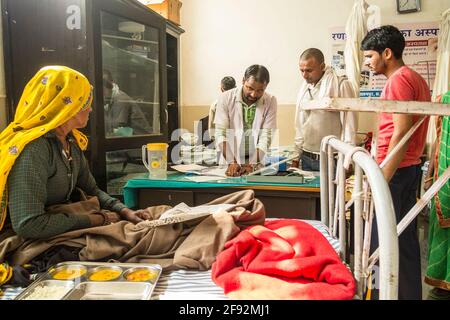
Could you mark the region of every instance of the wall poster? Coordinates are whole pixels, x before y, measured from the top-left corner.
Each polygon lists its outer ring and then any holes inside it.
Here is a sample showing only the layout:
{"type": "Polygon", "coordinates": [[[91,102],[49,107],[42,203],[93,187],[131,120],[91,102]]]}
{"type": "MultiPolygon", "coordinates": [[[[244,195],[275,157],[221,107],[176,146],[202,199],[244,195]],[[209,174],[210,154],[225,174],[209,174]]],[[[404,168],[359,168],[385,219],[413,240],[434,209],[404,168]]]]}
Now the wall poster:
{"type": "MultiPolygon", "coordinates": [[[[433,88],[436,71],[437,49],[439,26],[439,22],[430,22],[426,23],[393,24],[403,33],[406,43],[405,49],[403,55],[403,59],[406,65],[419,73],[427,82],[431,90],[433,88]]],[[[344,27],[336,27],[330,29],[330,38],[332,49],[332,56],[331,65],[339,75],[345,74],[344,50],[345,46],[346,36],[344,27]]],[[[363,67],[361,72],[360,89],[360,97],[366,97],[379,98],[386,81],[385,75],[374,75],[369,71],[367,67],[363,67]]]]}

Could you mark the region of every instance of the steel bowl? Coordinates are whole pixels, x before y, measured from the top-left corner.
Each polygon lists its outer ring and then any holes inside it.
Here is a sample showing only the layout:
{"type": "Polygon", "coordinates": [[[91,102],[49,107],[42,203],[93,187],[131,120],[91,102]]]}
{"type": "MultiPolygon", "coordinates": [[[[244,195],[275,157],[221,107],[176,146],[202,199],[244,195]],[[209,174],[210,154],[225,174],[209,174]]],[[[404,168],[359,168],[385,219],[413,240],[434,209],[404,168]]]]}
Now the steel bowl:
{"type": "Polygon", "coordinates": [[[81,277],[87,273],[87,268],[82,265],[74,264],[72,265],[63,265],[50,270],[49,272],[52,278],[52,279],[59,280],[71,280],[76,279],[81,277]],[[64,276],[58,275],[64,272],[67,272],[67,276],[64,276]]]}
{"type": "Polygon", "coordinates": [[[158,279],[160,271],[159,269],[148,267],[136,267],[128,269],[124,272],[123,277],[124,279],[128,281],[139,282],[151,282],[153,283],[158,279]],[[140,276],[137,275],[138,272],[142,272],[140,276]]]}
{"type": "Polygon", "coordinates": [[[110,281],[118,279],[121,275],[123,271],[121,267],[115,266],[98,266],[100,267],[93,268],[90,272],[88,278],[91,281],[110,281]],[[101,273],[105,274],[104,275],[104,279],[95,279],[96,274],[98,277],[101,273]],[[113,271],[109,273],[108,272],[108,271],[113,271]]]}

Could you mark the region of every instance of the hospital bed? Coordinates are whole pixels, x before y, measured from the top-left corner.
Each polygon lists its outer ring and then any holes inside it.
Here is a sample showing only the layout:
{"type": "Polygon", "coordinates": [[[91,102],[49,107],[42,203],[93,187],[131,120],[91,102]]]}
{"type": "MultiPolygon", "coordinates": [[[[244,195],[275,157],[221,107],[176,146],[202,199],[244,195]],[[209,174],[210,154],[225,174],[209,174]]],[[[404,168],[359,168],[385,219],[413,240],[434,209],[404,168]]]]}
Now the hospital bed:
{"type": "MultiPolygon", "coordinates": [[[[369,244],[367,238],[370,233],[369,224],[363,228],[364,217],[369,217],[371,207],[376,210],[380,242],[379,266],[376,270],[379,276],[380,299],[397,299],[398,277],[398,248],[395,216],[390,191],[379,167],[366,150],[346,144],[335,137],[327,137],[322,141],[321,164],[321,221],[305,220],[323,234],[342,259],[351,270],[357,282],[356,300],[363,298],[370,280],[369,276],[374,268],[368,262],[369,244]],[[352,194],[351,202],[354,206],[354,214],[355,218],[353,231],[354,251],[350,254],[345,251],[349,240],[347,226],[347,218],[345,204],[345,167],[352,163],[355,171],[355,183],[352,194]],[[338,161],[336,171],[334,167],[336,152],[343,161],[338,161]],[[370,190],[371,197],[363,196],[370,190]]],[[[226,299],[221,288],[212,283],[210,271],[203,271],[179,270],[163,274],[159,283],[155,290],[153,298],[158,299],[226,299]]]]}
{"type": "MultiPolygon", "coordinates": [[[[379,299],[396,300],[398,296],[398,237],[401,233],[425,206],[430,202],[441,187],[447,183],[450,178],[450,167],[443,173],[397,226],[391,195],[379,165],[373,160],[375,155],[368,153],[365,149],[347,144],[335,137],[330,136],[323,139],[321,150],[321,175],[320,179],[321,197],[321,221],[310,222],[324,235],[338,252],[342,260],[351,269],[357,284],[355,299],[363,299],[374,281],[379,292],[379,299]],[[371,226],[376,212],[379,248],[372,253],[370,251],[371,226]],[[351,167],[353,168],[354,178],[350,198],[348,196],[346,173],[351,167]],[[350,216],[352,220],[351,229],[348,223],[350,216]],[[352,252],[347,252],[349,247],[353,247],[352,252]],[[351,239],[352,246],[348,245],[351,239]],[[337,160],[335,169],[335,157],[337,160]]],[[[381,165],[382,168],[402,145],[407,142],[422,122],[425,116],[450,116],[450,105],[426,102],[385,101],[366,99],[327,98],[323,100],[311,101],[309,105],[305,105],[304,109],[315,110],[403,113],[418,115],[422,117],[411,129],[381,165]]],[[[202,297],[216,289],[208,272],[204,272],[204,281],[195,286],[195,292],[202,292],[202,297]]],[[[179,282],[171,280],[171,275],[167,274],[167,286],[159,288],[159,298],[169,298],[171,292],[175,290],[179,282]]],[[[189,275],[185,274],[184,281],[189,282],[189,275]]],[[[177,272],[173,272],[173,279],[178,276],[177,272]]],[[[372,145],[372,150],[376,150],[376,145],[372,145]]],[[[373,136],[375,143],[377,133],[373,136]]]]}
{"type": "MultiPolygon", "coordinates": [[[[356,182],[353,192],[354,210],[360,217],[368,210],[370,201],[359,195],[364,188],[368,190],[371,186],[371,193],[377,214],[377,219],[380,241],[380,299],[397,299],[398,259],[398,249],[393,208],[388,187],[379,168],[375,162],[365,150],[353,147],[333,137],[328,137],[322,141],[321,168],[321,221],[303,220],[322,233],[343,260],[352,271],[358,285],[358,290],[355,298],[362,298],[367,282],[368,268],[367,259],[363,259],[362,232],[362,219],[355,219],[354,227],[355,249],[353,255],[348,255],[346,251],[347,243],[346,216],[344,211],[338,210],[344,204],[339,200],[345,195],[345,166],[352,162],[355,169],[356,182]],[[336,171],[334,167],[334,158],[337,151],[345,161],[339,162],[336,171]],[[344,261],[346,256],[353,257],[348,261],[344,261]]],[[[162,273],[151,299],[184,300],[182,299],[227,299],[222,290],[211,280],[211,270],[206,271],[186,270],[178,270],[162,273]]],[[[6,289],[1,299],[11,299],[22,291],[21,287],[6,289]]]]}
{"type": "MultiPolygon", "coordinates": [[[[347,144],[334,137],[327,137],[322,140],[321,157],[321,221],[308,221],[325,236],[351,270],[357,283],[356,299],[363,299],[365,293],[372,282],[371,275],[378,276],[379,299],[397,299],[398,293],[398,236],[435,195],[441,186],[448,182],[450,175],[450,168],[438,179],[397,226],[390,191],[379,166],[365,149],[347,144]],[[380,248],[369,256],[371,225],[375,212],[380,248]],[[350,199],[346,199],[348,192],[346,181],[346,170],[353,166],[354,182],[350,199]],[[352,216],[352,230],[348,228],[348,216],[352,216]],[[347,252],[350,238],[353,246],[352,252],[347,252]],[[339,159],[335,168],[335,157],[339,159]]],[[[212,282],[210,271],[177,270],[163,273],[152,297],[158,299],[219,299],[226,298],[219,287],[212,282]]],[[[304,108],[337,111],[345,111],[406,113],[422,115],[450,115],[450,106],[442,104],[421,102],[375,101],[368,99],[344,99],[335,98],[322,101],[314,101],[304,108]]],[[[21,289],[7,289],[1,299],[14,297],[21,289]]],[[[415,125],[403,140],[405,143],[419,125],[415,125]]],[[[391,153],[387,158],[392,157],[391,153]]]]}

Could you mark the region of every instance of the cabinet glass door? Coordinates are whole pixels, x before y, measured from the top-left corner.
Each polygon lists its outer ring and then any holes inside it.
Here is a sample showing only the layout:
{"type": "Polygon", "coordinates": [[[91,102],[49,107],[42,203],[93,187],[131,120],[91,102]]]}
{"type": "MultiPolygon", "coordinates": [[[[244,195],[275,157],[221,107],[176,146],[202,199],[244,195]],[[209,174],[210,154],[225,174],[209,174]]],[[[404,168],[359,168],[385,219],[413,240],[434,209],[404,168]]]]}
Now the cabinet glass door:
{"type": "Polygon", "coordinates": [[[151,135],[161,134],[160,121],[159,45],[159,36],[158,29],[117,16],[103,11],[101,15],[102,39],[103,96],[104,104],[104,122],[106,138],[151,135]]]}
{"type": "Polygon", "coordinates": [[[105,153],[106,161],[106,182],[107,192],[113,195],[119,195],[123,193],[122,188],[126,181],[137,174],[148,172],[142,163],[141,156],[141,149],[136,147],[137,141],[146,143],[162,135],[161,121],[160,72],[160,46],[159,29],[106,12],[101,11],[101,28],[103,107],[104,131],[106,142],[109,146],[105,153]]]}

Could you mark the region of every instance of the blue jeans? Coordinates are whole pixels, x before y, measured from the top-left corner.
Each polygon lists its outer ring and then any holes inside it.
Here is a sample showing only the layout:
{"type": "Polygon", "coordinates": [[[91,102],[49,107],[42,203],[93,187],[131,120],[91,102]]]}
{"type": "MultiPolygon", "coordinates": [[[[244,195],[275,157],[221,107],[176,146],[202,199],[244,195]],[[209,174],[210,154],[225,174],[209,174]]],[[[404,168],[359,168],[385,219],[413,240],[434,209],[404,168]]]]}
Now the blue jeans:
{"type": "Polygon", "coordinates": [[[309,171],[319,171],[320,169],[320,160],[316,160],[311,158],[303,153],[302,152],[301,159],[301,166],[302,170],[309,171]]]}
{"type": "MultiPolygon", "coordinates": [[[[399,289],[398,296],[399,300],[422,300],[422,295],[421,261],[420,254],[420,247],[417,234],[417,218],[415,218],[399,237],[399,289]]],[[[398,169],[389,183],[392,198],[396,217],[397,225],[408,212],[416,203],[416,196],[421,172],[420,165],[416,165],[398,169]]],[[[374,216],[372,229],[371,252],[378,246],[378,237],[376,220],[374,216]]]]}

